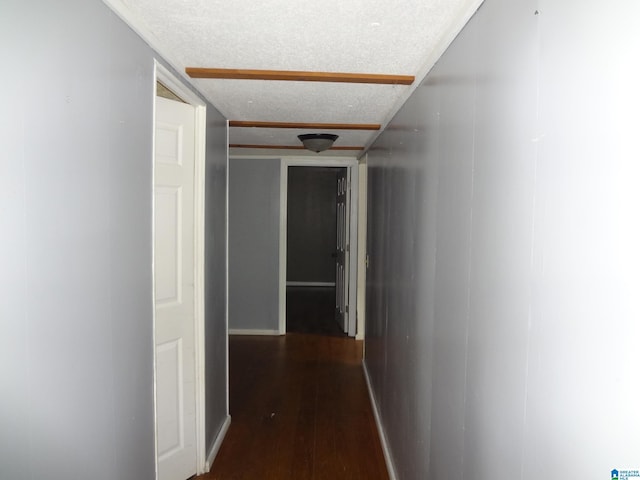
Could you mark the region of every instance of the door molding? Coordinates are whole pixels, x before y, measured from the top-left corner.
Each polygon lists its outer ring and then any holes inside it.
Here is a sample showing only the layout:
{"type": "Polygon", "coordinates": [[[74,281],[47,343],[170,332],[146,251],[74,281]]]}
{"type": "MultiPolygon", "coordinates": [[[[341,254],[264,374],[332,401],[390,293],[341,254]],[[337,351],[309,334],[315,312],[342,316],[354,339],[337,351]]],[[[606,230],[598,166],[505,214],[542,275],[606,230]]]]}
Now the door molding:
{"type": "MultiPolygon", "coordinates": [[[[206,103],[189,88],[176,75],[157,60],[154,60],[155,67],[154,86],[154,99],[156,82],[159,81],[194,108],[195,120],[194,159],[194,320],[195,367],[196,449],[196,469],[198,474],[205,473],[207,461],[205,431],[205,362],[204,329],[205,325],[204,306],[205,294],[204,287],[205,207],[205,170],[206,148],[206,103]]],[[[156,379],[155,370],[156,360],[154,347],[154,411],[156,409],[155,398],[156,379]]],[[[154,442],[155,457],[157,466],[157,442],[154,442]]],[[[153,318],[155,339],[155,297],[153,318]]],[[[155,435],[153,439],[157,438],[157,427],[154,421],[155,435]]],[[[153,142],[155,159],[155,126],[153,142]]],[[[154,126],[155,124],[155,106],[154,108],[154,126]]]]}
{"type": "Polygon", "coordinates": [[[280,227],[279,250],[279,331],[280,335],[286,334],[286,297],[287,247],[287,205],[288,167],[293,166],[322,167],[344,167],[350,169],[351,173],[350,233],[349,238],[350,255],[349,260],[349,298],[348,303],[350,312],[348,330],[348,336],[353,337],[363,332],[357,332],[357,321],[356,308],[357,304],[358,244],[358,172],[359,161],[354,157],[321,157],[317,158],[303,157],[282,157],[281,161],[280,192],[280,227]]]}

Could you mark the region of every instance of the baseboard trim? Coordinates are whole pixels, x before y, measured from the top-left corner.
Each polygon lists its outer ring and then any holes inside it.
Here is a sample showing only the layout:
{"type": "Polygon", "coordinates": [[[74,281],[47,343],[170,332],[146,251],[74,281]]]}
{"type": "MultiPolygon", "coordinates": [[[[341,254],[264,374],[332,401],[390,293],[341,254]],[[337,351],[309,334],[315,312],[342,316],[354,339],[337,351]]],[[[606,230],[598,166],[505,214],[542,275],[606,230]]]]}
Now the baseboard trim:
{"type": "Polygon", "coordinates": [[[372,407],[377,428],[381,442],[385,461],[389,477],[389,480],[397,480],[398,478],[385,431],[382,425],[379,408],[374,395],[368,371],[365,362],[363,361],[362,365],[366,383],[372,407]]]}
{"type": "Polygon", "coordinates": [[[280,330],[273,330],[251,329],[229,329],[229,335],[249,335],[272,336],[277,336],[281,335],[280,330]]]}
{"type": "Polygon", "coordinates": [[[208,453],[205,466],[206,471],[202,473],[207,473],[210,471],[216,456],[220,448],[228,430],[231,422],[231,416],[228,414],[220,429],[217,436],[212,445],[208,453]]]}
{"type": "Polygon", "coordinates": [[[287,287],[335,287],[337,283],[333,282],[315,282],[293,281],[287,281],[286,284],[287,287]]]}

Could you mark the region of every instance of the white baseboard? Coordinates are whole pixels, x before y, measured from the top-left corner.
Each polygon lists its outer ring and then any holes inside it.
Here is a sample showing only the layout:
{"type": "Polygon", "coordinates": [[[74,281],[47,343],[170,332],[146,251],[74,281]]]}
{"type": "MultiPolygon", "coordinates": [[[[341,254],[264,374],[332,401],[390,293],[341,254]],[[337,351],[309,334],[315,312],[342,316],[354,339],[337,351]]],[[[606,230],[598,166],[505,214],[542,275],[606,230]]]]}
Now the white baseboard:
{"type": "Polygon", "coordinates": [[[315,282],[293,281],[287,281],[286,284],[287,287],[335,287],[336,283],[334,282],[315,282]]]}
{"type": "Polygon", "coordinates": [[[367,387],[374,415],[377,428],[381,442],[386,465],[389,477],[389,480],[397,480],[398,478],[387,438],[386,433],[382,425],[378,405],[374,395],[368,371],[364,361],[362,364],[367,387]]]}
{"type": "Polygon", "coordinates": [[[272,336],[277,336],[281,335],[280,330],[271,330],[249,329],[229,329],[229,335],[249,335],[272,336]]]}
{"type": "Polygon", "coordinates": [[[206,464],[205,463],[206,472],[210,471],[216,456],[219,450],[231,423],[231,418],[228,414],[222,426],[219,431],[217,436],[212,445],[207,455],[206,464]]]}

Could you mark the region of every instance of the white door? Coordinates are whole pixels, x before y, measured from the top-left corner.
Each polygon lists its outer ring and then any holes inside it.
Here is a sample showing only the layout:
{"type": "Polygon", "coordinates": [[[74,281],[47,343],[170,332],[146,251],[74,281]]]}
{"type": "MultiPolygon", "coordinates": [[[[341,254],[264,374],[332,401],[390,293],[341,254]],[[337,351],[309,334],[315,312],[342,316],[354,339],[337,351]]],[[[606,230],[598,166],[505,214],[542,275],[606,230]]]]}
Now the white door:
{"type": "Polygon", "coordinates": [[[163,98],[156,97],[154,185],[154,216],[155,226],[154,239],[156,396],[156,431],[158,474],[158,480],[184,480],[196,473],[195,345],[194,266],[194,159],[195,113],[192,106],[163,98]]]}
{"type": "Polygon", "coordinates": [[[340,171],[337,180],[337,225],[336,268],[336,319],[344,332],[347,333],[349,325],[349,307],[348,303],[349,295],[349,261],[350,247],[349,243],[350,235],[350,168],[345,168],[340,171]]]}

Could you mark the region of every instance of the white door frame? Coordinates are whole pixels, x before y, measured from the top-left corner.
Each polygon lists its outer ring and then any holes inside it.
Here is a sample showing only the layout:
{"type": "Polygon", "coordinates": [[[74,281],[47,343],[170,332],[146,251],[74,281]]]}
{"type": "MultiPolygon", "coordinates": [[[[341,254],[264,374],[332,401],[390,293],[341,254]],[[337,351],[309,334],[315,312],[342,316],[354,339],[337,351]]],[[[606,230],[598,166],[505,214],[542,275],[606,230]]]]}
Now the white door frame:
{"type": "Polygon", "coordinates": [[[349,313],[348,336],[353,337],[363,332],[357,332],[357,307],[358,247],[358,172],[358,160],[354,157],[321,157],[317,158],[307,157],[286,157],[281,159],[280,202],[279,276],[279,331],[280,335],[286,334],[286,283],[287,261],[287,204],[288,166],[327,167],[345,167],[351,169],[351,197],[349,245],[350,249],[349,264],[349,313]]]}
{"type": "MultiPolygon", "coordinates": [[[[205,186],[206,119],[206,105],[196,94],[187,87],[167,68],[155,59],[155,82],[159,81],[194,108],[195,117],[194,162],[194,283],[194,328],[195,362],[196,440],[196,464],[197,474],[206,473],[205,416],[205,390],[204,303],[204,258],[205,186]]],[[[154,411],[156,407],[155,402],[156,377],[155,366],[156,361],[154,348],[154,411]]],[[[157,479],[157,442],[154,442],[157,479]]],[[[155,339],[155,297],[153,303],[154,318],[153,325],[155,339]]],[[[155,127],[153,142],[155,159],[155,127]]],[[[154,126],[155,124],[155,106],[154,108],[154,126]]],[[[154,437],[157,438],[157,428],[154,437]]]]}

